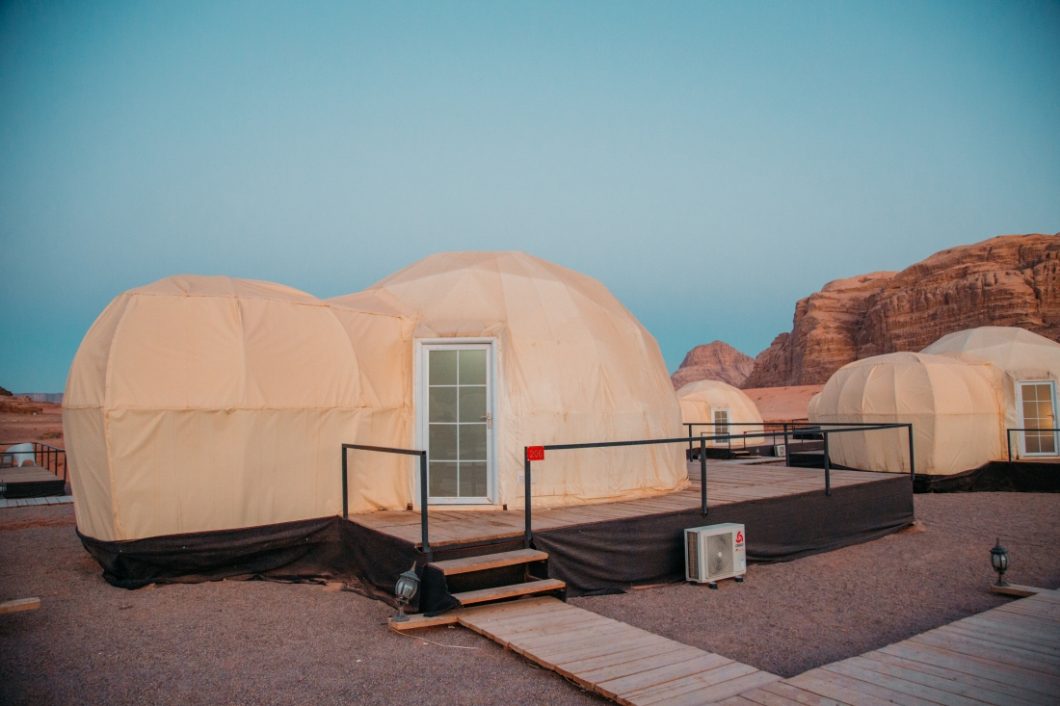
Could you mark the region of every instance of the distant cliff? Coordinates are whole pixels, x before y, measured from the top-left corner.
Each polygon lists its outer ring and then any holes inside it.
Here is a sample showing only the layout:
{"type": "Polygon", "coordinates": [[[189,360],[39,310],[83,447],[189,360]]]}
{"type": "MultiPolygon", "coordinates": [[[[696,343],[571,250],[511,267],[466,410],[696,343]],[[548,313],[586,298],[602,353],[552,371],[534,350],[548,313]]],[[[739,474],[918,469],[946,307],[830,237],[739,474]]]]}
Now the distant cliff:
{"type": "Polygon", "coordinates": [[[742,386],[747,388],[824,383],[840,366],[857,359],[893,351],[918,350],[947,333],[982,325],[1019,326],[1060,341],[1060,234],[999,236],[979,243],[944,250],[900,272],[879,272],[828,283],[822,290],[796,303],[792,332],[779,334],[770,346],[756,357],[753,370],[742,386]]]}
{"type": "Polygon", "coordinates": [[[741,386],[754,367],[754,359],[722,341],[715,340],[710,343],[697,346],[687,353],[679,368],[671,377],[673,386],[677,389],[690,382],[707,379],[722,381],[737,387],[741,386]]]}

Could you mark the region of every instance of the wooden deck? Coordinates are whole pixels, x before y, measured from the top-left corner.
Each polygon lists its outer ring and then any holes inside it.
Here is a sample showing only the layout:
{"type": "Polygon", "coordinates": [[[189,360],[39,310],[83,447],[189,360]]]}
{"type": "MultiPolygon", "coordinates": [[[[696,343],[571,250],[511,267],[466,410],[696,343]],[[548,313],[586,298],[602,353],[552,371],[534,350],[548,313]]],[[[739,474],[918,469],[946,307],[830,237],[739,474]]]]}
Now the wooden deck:
{"type": "MultiPolygon", "coordinates": [[[[735,503],[814,492],[824,493],[823,471],[819,469],[794,468],[726,460],[711,460],[708,464],[708,508],[735,503]]],[[[533,511],[533,529],[537,531],[603,521],[635,517],[652,514],[694,509],[700,507],[700,492],[697,480],[690,488],[669,494],[635,500],[533,511]]],[[[507,510],[460,510],[431,509],[429,515],[431,545],[436,548],[457,544],[468,544],[522,536],[524,519],[522,507],[507,510]]],[[[420,513],[411,511],[384,511],[351,515],[350,519],[359,524],[418,545],[420,541],[420,513]]],[[[832,487],[836,488],[895,478],[896,474],[834,470],[830,473],[832,487]]],[[[698,474],[698,462],[689,467],[698,474]]]]}
{"type": "Polygon", "coordinates": [[[1052,590],[1013,602],[868,653],[811,670],[793,678],[758,687],[722,702],[730,706],[760,706],[764,704],[830,703],[849,704],[936,704],[980,706],[987,704],[1055,704],[1060,702],[1060,591],[1052,590]]]}

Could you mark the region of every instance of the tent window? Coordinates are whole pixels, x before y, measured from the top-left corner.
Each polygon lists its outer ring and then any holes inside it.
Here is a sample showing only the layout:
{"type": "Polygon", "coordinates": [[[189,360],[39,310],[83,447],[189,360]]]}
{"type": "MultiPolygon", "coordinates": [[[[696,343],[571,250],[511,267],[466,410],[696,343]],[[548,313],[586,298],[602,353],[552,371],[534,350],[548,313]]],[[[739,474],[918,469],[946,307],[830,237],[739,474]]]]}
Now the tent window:
{"type": "MultiPolygon", "coordinates": [[[[1022,426],[1027,429],[1053,429],[1057,427],[1054,383],[1050,381],[1020,383],[1022,426]]],[[[1050,431],[1025,431],[1024,436],[1024,452],[1029,455],[1057,455],[1057,433],[1050,431]]]]}

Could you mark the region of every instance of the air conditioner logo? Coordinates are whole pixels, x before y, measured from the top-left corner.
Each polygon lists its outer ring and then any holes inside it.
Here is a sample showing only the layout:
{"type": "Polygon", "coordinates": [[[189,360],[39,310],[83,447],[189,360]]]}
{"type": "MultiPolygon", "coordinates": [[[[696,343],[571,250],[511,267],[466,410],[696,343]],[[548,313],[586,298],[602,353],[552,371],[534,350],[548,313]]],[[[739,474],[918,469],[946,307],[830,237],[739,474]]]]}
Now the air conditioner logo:
{"type": "Polygon", "coordinates": [[[742,531],[737,531],[735,538],[736,545],[741,547],[744,543],[744,536],[742,531]]]}

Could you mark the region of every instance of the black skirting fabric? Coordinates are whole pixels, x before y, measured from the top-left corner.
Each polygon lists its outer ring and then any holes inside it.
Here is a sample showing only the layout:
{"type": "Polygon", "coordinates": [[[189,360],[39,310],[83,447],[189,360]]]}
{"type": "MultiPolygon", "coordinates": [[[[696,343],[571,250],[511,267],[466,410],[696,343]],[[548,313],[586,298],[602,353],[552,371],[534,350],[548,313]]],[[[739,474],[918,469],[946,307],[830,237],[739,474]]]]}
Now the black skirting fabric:
{"type": "MultiPolygon", "coordinates": [[[[913,521],[912,491],[908,475],[889,479],[835,489],[829,498],[822,491],[715,507],[706,518],[696,510],[642,516],[535,532],[534,546],[548,552],[547,576],[565,580],[570,595],[620,592],[634,584],[679,580],[684,576],[683,529],[726,521],[745,524],[749,562],[783,561],[873,539],[906,526],[913,521]]],[[[101,541],[78,533],[84,546],[103,568],[104,579],[116,586],[135,589],[151,583],[185,583],[234,578],[263,578],[283,580],[344,580],[360,591],[394,605],[393,587],[399,575],[414,566],[421,579],[420,591],[408,608],[433,615],[458,605],[451,592],[476,589],[475,579],[467,576],[451,587],[442,573],[428,565],[428,558],[413,543],[334,517],[243,529],[197,533],[127,541],[101,541]]],[[[521,539],[504,539],[493,545],[444,547],[429,558],[437,560],[520,548],[521,539]]],[[[532,575],[543,576],[543,567],[531,567],[532,575]]]]}
{"type": "Polygon", "coordinates": [[[914,519],[911,482],[907,475],[890,479],[834,489],[830,498],[822,491],[713,507],[705,517],[696,509],[538,532],[533,536],[536,547],[549,553],[549,575],[566,581],[571,596],[620,592],[637,583],[654,583],[683,579],[684,571],[683,529],[705,525],[732,522],[745,524],[748,562],[778,562],[874,539],[909,525],[914,519]]]}
{"type": "Polygon", "coordinates": [[[917,475],[915,492],[983,492],[994,491],[1017,492],[1060,492],[1060,463],[1044,461],[1040,462],[1028,461],[1010,462],[1004,461],[992,461],[979,468],[957,474],[944,476],[917,475]]]}

